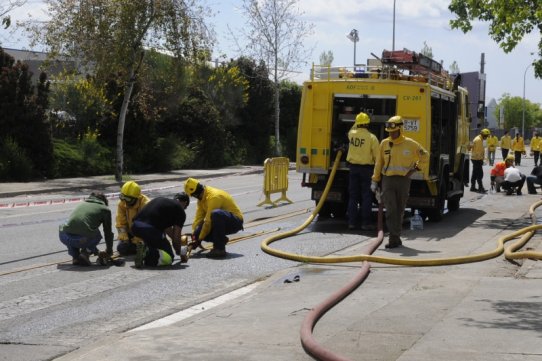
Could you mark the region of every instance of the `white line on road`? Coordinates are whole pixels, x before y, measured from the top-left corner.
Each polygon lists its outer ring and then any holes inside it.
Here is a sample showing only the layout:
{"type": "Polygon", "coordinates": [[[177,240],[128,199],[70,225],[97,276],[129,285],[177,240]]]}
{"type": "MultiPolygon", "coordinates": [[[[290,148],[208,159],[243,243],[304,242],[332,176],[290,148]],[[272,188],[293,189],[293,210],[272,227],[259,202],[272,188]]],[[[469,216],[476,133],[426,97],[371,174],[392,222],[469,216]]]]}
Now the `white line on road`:
{"type": "Polygon", "coordinates": [[[155,328],[168,326],[177,322],[213,308],[248,293],[258,286],[262,282],[257,282],[233,291],[229,293],[191,307],[187,309],[168,316],[154,321],[128,331],[129,332],[147,330],[155,328]]]}

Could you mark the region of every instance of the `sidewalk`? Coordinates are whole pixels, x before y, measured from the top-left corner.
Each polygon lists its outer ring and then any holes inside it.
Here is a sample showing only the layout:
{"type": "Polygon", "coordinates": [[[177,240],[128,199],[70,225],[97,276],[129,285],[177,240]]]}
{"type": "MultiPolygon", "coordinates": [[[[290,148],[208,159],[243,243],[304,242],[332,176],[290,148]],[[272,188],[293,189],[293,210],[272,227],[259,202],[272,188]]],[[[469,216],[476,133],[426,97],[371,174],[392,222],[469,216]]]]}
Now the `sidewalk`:
{"type": "MultiPolygon", "coordinates": [[[[108,175],[104,176],[98,176],[74,178],[67,178],[28,182],[22,182],[0,183],[0,199],[22,195],[31,194],[42,194],[62,191],[62,192],[79,190],[102,189],[117,186],[120,188],[123,183],[116,181],[113,175],[108,175]]],[[[124,175],[125,180],[133,180],[142,185],[156,182],[177,181],[181,184],[186,178],[191,177],[204,179],[206,178],[241,173],[245,174],[255,172],[261,172],[263,167],[255,166],[238,166],[212,170],[181,170],[164,173],[145,174],[137,175],[124,175]]]]}

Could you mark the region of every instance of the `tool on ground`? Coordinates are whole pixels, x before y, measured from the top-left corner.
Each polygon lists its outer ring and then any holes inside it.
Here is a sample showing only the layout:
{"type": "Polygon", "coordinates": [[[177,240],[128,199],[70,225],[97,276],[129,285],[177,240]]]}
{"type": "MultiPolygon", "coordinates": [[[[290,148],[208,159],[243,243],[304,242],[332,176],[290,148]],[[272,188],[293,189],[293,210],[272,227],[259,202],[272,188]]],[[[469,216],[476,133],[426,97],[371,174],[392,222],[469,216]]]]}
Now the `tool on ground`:
{"type": "Polygon", "coordinates": [[[124,266],[125,262],[124,258],[119,257],[115,257],[111,255],[107,254],[108,253],[104,251],[100,251],[98,254],[97,263],[98,264],[102,266],[108,266],[113,265],[119,267],[124,266]]]}

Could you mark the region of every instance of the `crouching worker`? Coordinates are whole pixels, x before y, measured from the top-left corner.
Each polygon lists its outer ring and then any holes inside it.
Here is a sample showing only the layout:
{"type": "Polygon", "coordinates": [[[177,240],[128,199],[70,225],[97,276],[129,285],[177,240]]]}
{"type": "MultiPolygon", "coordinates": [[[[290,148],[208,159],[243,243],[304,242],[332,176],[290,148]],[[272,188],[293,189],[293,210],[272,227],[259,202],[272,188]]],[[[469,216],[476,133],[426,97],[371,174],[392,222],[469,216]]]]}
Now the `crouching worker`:
{"type": "Polygon", "coordinates": [[[143,242],[138,237],[134,237],[132,230],[133,219],[149,201],[148,197],[141,193],[141,188],[135,181],[128,181],[122,186],[119,198],[120,198],[117,208],[116,223],[118,238],[117,250],[120,255],[130,255],[136,253],[136,245],[143,242]]]}
{"type": "Polygon", "coordinates": [[[515,159],[513,155],[508,155],[503,162],[497,162],[490,172],[491,188],[496,190],[497,193],[501,191],[502,184],[504,181],[504,174],[506,169],[513,166],[515,159]]]}
{"type": "Polygon", "coordinates": [[[168,266],[173,263],[174,255],[172,247],[169,241],[166,237],[166,231],[172,229],[172,239],[176,239],[181,237],[182,228],[186,219],[185,208],[188,204],[177,198],[173,199],[160,197],[150,201],[135,217],[133,221],[132,230],[134,236],[141,238],[145,244],[137,244],[135,263],[136,268],[140,268],[144,266],[168,266]]]}
{"type": "Polygon", "coordinates": [[[504,181],[502,184],[502,188],[506,191],[506,195],[511,195],[515,192],[518,195],[523,195],[521,190],[526,180],[526,176],[522,174],[517,168],[512,166],[507,168],[504,172],[504,181]]]}
{"type": "Polygon", "coordinates": [[[82,266],[90,266],[89,254],[93,254],[97,255],[99,251],[97,247],[102,238],[99,228],[102,225],[106,246],[106,253],[111,257],[113,250],[112,216],[108,205],[108,201],[104,194],[100,193],[91,193],[89,197],[82,203],[77,206],[66,222],[59,227],[59,238],[62,243],[67,246],[69,255],[72,256],[72,264],[82,266]]]}
{"type": "Polygon", "coordinates": [[[193,178],[188,178],[185,183],[185,193],[198,199],[195,217],[193,224],[193,234],[196,243],[204,241],[213,243],[213,248],[205,257],[219,259],[227,257],[225,246],[229,240],[226,235],[233,234],[243,229],[243,215],[239,208],[230,194],[223,190],[216,188],[202,185],[199,181],[193,178]]]}

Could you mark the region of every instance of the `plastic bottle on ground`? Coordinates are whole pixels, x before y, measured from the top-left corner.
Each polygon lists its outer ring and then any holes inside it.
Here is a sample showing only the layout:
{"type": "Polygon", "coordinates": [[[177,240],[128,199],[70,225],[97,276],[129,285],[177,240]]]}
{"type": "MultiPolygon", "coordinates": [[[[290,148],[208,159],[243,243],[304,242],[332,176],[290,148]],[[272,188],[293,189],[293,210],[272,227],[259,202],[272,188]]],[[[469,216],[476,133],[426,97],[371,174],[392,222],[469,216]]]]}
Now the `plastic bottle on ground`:
{"type": "Polygon", "coordinates": [[[415,212],[413,216],[411,217],[410,222],[410,229],[413,230],[423,230],[423,220],[418,210],[415,210],[415,212]]]}

